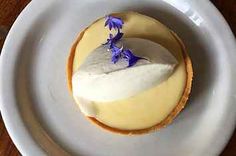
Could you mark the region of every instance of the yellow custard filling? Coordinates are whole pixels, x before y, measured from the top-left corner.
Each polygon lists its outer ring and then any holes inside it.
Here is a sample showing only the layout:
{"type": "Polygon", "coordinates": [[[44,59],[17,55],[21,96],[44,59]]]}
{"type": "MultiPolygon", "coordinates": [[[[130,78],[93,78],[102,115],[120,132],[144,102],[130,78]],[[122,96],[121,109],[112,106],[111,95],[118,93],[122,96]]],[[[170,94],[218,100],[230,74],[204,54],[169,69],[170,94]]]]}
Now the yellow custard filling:
{"type": "MultiPolygon", "coordinates": [[[[166,48],[176,57],[179,62],[173,74],[165,81],[159,85],[144,91],[134,96],[129,98],[107,103],[94,103],[97,113],[96,119],[105,124],[111,127],[127,130],[134,130],[148,128],[164,120],[175,107],[181,98],[186,84],[186,77],[187,77],[185,65],[182,54],[181,47],[168,28],[156,20],[147,16],[132,12],[128,12],[124,13],[116,14],[113,16],[120,16],[124,21],[124,26],[122,30],[124,33],[125,37],[137,37],[151,40],[162,45],[162,46],[166,48]]],[[[103,43],[105,43],[110,31],[104,27],[104,18],[97,21],[85,30],[85,33],[77,46],[73,63],[73,72],[77,71],[79,67],[88,55],[92,51],[103,43]]]]}

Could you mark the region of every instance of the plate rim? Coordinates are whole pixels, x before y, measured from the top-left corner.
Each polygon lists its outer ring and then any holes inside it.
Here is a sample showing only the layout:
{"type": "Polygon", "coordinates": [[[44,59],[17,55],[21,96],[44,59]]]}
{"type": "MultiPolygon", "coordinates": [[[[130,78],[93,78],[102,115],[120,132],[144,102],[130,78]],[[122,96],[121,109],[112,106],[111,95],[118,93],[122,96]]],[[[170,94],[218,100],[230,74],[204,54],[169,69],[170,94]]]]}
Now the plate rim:
{"type": "MultiPolygon", "coordinates": [[[[6,74],[11,72],[5,70],[9,68],[4,68],[6,65],[6,61],[9,54],[14,52],[14,50],[11,51],[12,42],[11,38],[15,35],[16,29],[22,25],[22,19],[27,18],[32,10],[38,8],[34,6],[36,6],[39,4],[45,6],[49,5],[49,2],[34,0],[29,3],[20,14],[12,26],[7,36],[2,49],[0,60],[0,109],[2,116],[3,121],[8,132],[12,140],[22,155],[46,155],[46,151],[40,146],[30,133],[28,129],[25,125],[22,118],[16,102],[14,104],[14,100],[10,99],[14,95],[13,91],[9,97],[6,92],[12,90],[6,86],[13,86],[12,82],[6,82],[6,80],[12,76],[6,74]],[[4,103],[8,103],[9,105],[5,107],[4,103]],[[21,126],[18,130],[16,124],[21,126]],[[24,137],[22,140],[22,135],[24,137]]],[[[224,28],[225,33],[231,42],[232,43],[228,43],[228,46],[231,46],[232,50],[236,51],[235,38],[228,24],[222,15],[214,5],[208,0],[206,1],[199,1],[199,3],[207,3],[210,10],[217,16],[219,24],[224,28]]],[[[227,135],[225,135],[226,138],[222,144],[221,149],[218,149],[218,155],[223,151],[234,131],[236,124],[236,114],[234,114],[234,123],[232,123],[231,127],[227,135]]],[[[13,69],[15,67],[9,67],[13,69]]]]}

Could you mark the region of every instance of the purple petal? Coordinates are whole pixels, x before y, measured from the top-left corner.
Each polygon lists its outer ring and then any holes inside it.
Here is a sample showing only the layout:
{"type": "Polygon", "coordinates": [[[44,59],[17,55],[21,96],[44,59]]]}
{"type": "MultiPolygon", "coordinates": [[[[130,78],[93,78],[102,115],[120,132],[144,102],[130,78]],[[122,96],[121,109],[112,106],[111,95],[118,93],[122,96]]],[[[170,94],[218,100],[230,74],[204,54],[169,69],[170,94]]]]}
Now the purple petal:
{"type": "Polygon", "coordinates": [[[114,43],[111,49],[112,57],[112,62],[115,63],[121,58],[122,48],[117,47],[114,43]]]}
{"type": "Polygon", "coordinates": [[[122,48],[120,48],[115,45],[113,45],[111,49],[112,55],[121,55],[122,51],[122,48]]]}
{"type": "Polygon", "coordinates": [[[108,25],[110,30],[113,29],[118,29],[118,30],[122,28],[122,26],[124,23],[122,19],[117,17],[110,16],[106,16],[105,20],[106,18],[105,26],[107,26],[108,25]]]}
{"type": "Polygon", "coordinates": [[[122,54],[123,54],[123,58],[127,60],[128,62],[128,67],[130,67],[134,65],[135,65],[138,60],[143,59],[143,58],[136,56],[128,49],[124,50],[122,54]]]}
{"type": "Polygon", "coordinates": [[[117,29],[121,29],[124,22],[119,18],[113,18],[112,21],[115,25],[117,29]]]}
{"type": "Polygon", "coordinates": [[[114,55],[113,57],[112,55],[112,61],[114,64],[117,63],[118,59],[119,61],[119,56],[114,55]]]}
{"type": "Polygon", "coordinates": [[[113,24],[111,23],[108,24],[109,26],[110,31],[113,27],[113,24]]]}
{"type": "Polygon", "coordinates": [[[123,36],[123,33],[118,32],[114,38],[113,39],[114,43],[115,43],[120,40],[123,36]]]}
{"type": "Polygon", "coordinates": [[[117,34],[114,36],[111,34],[109,34],[109,38],[108,38],[106,43],[103,45],[108,45],[111,52],[112,58],[111,56],[111,60],[114,64],[115,63],[121,58],[123,58],[127,60],[128,62],[128,67],[130,67],[134,65],[139,59],[145,59],[134,55],[129,49],[123,50],[123,48],[120,48],[116,46],[116,43],[123,37],[123,33],[120,32],[120,31],[122,28],[124,23],[122,19],[117,17],[110,16],[106,16],[105,28],[107,25],[110,30],[114,29],[117,30],[117,34]]]}
{"type": "Polygon", "coordinates": [[[108,38],[106,43],[102,45],[108,45],[110,49],[112,48],[115,43],[116,43],[122,38],[123,34],[123,33],[118,32],[113,38],[113,35],[111,34],[109,34],[109,38],[108,38]]]}

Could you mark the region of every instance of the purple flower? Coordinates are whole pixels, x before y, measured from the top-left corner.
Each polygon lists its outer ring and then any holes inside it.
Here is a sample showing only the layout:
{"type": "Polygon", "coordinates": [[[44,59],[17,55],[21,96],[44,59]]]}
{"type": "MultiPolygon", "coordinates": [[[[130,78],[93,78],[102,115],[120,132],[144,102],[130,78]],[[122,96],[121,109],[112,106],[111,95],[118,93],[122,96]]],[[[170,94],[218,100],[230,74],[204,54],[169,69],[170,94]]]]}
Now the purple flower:
{"type": "Polygon", "coordinates": [[[135,65],[137,61],[141,59],[145,59],[134,55],[129,49],[125,49],[127,50],[124,50],[122,54],[124,59],[126,59],[128,62],[128,67],[130,67],[134,65],[134,63],[135,65]]]}
{"type": "Polygon", "coordinates": [[[106,43],[103,45],[108,45],[110,49],[115,45],[113,44],[115,44],[123,37],[123,33],[119,32],[114,36],[112,35],[114,34],[109,34],[109,38],[108,38],[106,43]]]}
{"type": "Polygon", "coordinates": [[[121,58],[123,58],[127,60],[128,62],[128,67],[130,67],[134,65],[139,59],[145,59],[134,55],[129,49],[123,50],[123,47],[119,48],[116,44],[123,36],[123,33],[120,32],[124,23],[122,19],[117,17],[114,17],[109,15],[109,16],[106,17],[105,27],[108,26],[110,30],[114,29],[117,30],[117,34],[114,36],[113,34],[109,34],[109,38],[108,38],[106,43],[102,45],[108,45],[108,49],[111,51],[112,58],[111,56],[111,60],[114,64],[115,63],[121,58]]]}
{"type": "Polygon", "coordinates": [[[112,62],[115,63],[121,58],[121,54],[123,50],[123,48],[120,48],[115,45],[112,45],[114,46],[110,49],[112,54],[112,62]]]}
{"type": "Polygon", "coordinates": [[[122,19],[117,17],[114,17],[109,15],[109,16],[106,17],[105,27],[108,26],[110,30],[113,29],[118,29],[119,32],[120,28],[121,30],[124,23],[122,19]]]}

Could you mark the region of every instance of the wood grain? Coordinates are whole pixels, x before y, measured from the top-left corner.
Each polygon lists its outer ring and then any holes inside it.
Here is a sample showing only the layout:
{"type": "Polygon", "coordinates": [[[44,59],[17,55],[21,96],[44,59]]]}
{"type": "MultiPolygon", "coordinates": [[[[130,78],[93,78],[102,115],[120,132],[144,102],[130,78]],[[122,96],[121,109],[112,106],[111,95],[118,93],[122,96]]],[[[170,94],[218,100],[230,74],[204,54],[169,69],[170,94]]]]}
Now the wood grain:
{"type": "MultiPolygon", "coordinates": [[[[22,10],[30,1],[31,0],[0,0],[0,48],[2,47],[5,37],[4,37],[7,33],[13,23],[22,10]]],[[[220,11],[223,15],[229,24],[235,35],[236,33],[236,0],[211,0],[220,11]]],[[[0,117],[0,156],[19,156],[20,154],[12,142],[4,126],[1,116],[0,117]]],[[[221,155],[222,156],[236,156],[236,132],[235,130],[234,134],[226,147],[221,155]]],[[[214,148],[214,145],[212,145],[212,148],[214,148]]]]}

